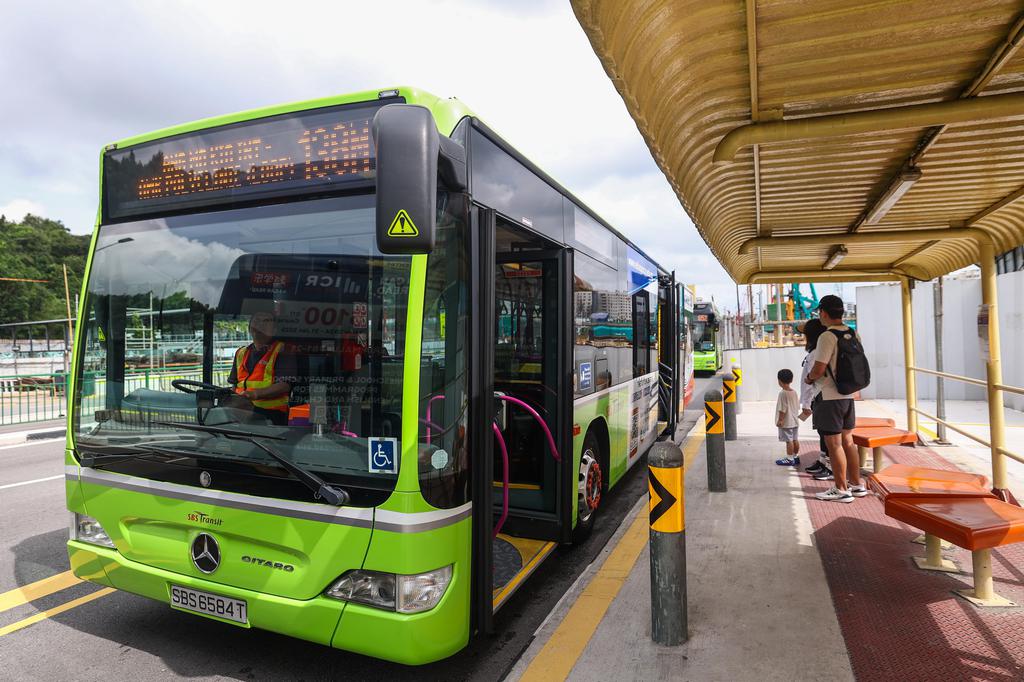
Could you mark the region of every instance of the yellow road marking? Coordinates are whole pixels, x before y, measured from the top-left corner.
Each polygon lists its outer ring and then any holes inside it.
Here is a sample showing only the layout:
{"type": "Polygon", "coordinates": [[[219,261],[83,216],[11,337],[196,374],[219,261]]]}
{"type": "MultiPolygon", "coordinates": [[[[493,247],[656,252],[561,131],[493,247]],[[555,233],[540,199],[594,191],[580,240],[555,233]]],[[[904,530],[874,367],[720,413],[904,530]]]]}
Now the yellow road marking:
{"type": "Polygon", "coordinates": [[[706,437],[703,420],[698,419],[692,430],[691,434],[687,439],[683,449],[684,467],[684,472],[689,469],[693,461],[700,451],[700,446],[706,437]]]}
{"type": "Polygon", "coordinates": [[[0,628],[0,637],[14,632],[56,615],[77,607],[116,591],[114,588],[106,587],[90,594],[76,599],[56,607],[36,614],[7,626],[0,628]]]}
{"type": "Polygon", "coordinates": [[[540,681],[565,680],[592,637],[612,601],[618,593],[647,542],[648,534],[648,516],[641,511],[582,594],[578,598],[552,636],[526,669],[520,680],[528,682],[540,681]]]}
{"type": "Polygon", "coordinates": [[[44,597],[82,582],[70,570],[0,594],[0,613],[40,598],[44,597]]]}

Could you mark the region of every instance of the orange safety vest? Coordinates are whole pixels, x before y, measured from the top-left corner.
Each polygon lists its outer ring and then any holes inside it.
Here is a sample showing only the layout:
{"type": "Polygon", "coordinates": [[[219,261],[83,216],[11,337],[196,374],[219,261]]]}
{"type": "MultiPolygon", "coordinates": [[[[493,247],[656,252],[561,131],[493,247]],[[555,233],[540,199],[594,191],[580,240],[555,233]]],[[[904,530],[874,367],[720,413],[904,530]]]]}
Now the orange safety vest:
{"type": "MultiPolygon", "coordinates": [[[[249,347],[241,348],[236,351],[235,358],[237,383],[235,389],[235,394],[240,394],[247,390],[267,388],[275,383],[274,369],[276,360],[284,345],[281,341],[276,341],[257,363],[251,373],[246,367],[248,358],[249,347]]],[[[287,412],[288,408],[288,394],[268,399],[252,400],[253,406],[268,410],[287,412]]]]}

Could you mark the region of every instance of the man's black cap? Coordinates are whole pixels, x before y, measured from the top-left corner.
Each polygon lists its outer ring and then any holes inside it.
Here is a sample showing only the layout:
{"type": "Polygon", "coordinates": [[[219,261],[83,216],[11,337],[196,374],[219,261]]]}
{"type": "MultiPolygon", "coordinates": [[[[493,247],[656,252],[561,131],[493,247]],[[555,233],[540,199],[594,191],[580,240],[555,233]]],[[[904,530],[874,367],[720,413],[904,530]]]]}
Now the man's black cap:
{"type": "Polygon", "coordinates": [[[835,295],[826,295],[820,299],[817,309],[824,310],[831,318],[842,318],[845,308],[842,299],[835,295]]]}

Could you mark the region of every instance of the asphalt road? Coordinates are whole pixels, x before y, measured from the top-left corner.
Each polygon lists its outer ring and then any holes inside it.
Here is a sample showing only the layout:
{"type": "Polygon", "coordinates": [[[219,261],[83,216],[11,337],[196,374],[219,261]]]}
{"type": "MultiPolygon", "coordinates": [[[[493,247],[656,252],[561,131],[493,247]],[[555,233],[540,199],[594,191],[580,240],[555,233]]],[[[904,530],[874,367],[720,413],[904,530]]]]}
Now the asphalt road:
{"type": "MultiPolygon", "coordinates": [[[[236,628],[170,609],[167,605],[116,590],[91,599],[102,587],[70,579],[65,545],[69,518],[64,503],[62,439],[0,448],[0,662],[0,680],[144,680],[183,677],[202,679],[273,680],[367,679],[414,680],[500,680],[510,669],[554,605],[603,548],[637,498],[646,493],[646,477],[638,464],[608,496],[590,538],[580,546],[559,548],[496,615],[496,635],[475,638],[466,649],[445,661],[419,668],[409,668],[261,631],[236,628]],[[4,603],[4,592],[45,580],[45,594],[23,604],[4,603]],[[25,626],[27,618],[39,620],[25,626]],[[11,625],[24,626],[7,632],[11,625]]],[[[696,407],[709,379],[698,379],[695,402],[696,407]]]]}

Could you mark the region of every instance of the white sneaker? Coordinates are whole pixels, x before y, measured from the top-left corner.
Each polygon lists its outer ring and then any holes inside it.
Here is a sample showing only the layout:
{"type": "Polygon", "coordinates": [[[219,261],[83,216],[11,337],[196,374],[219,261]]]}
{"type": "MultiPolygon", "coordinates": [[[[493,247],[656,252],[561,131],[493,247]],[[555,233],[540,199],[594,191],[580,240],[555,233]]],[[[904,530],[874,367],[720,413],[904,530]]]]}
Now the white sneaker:
{"type": "Polygon", "coordinates": [[[863,497],[869,495],[870,491],[866,487],[862,485],[850,485],[848,489],[851,495],[855,497],[863,497]]]}
{"type": "Polygon", "coordinates": [[[845,503],[852,503],[854,500],[854,496],[847,490],[840,490],[833,486],[833,487],[823,492],[815,494],[815,497],[820,500],[827,501],[835,501],[845,503]]]}

